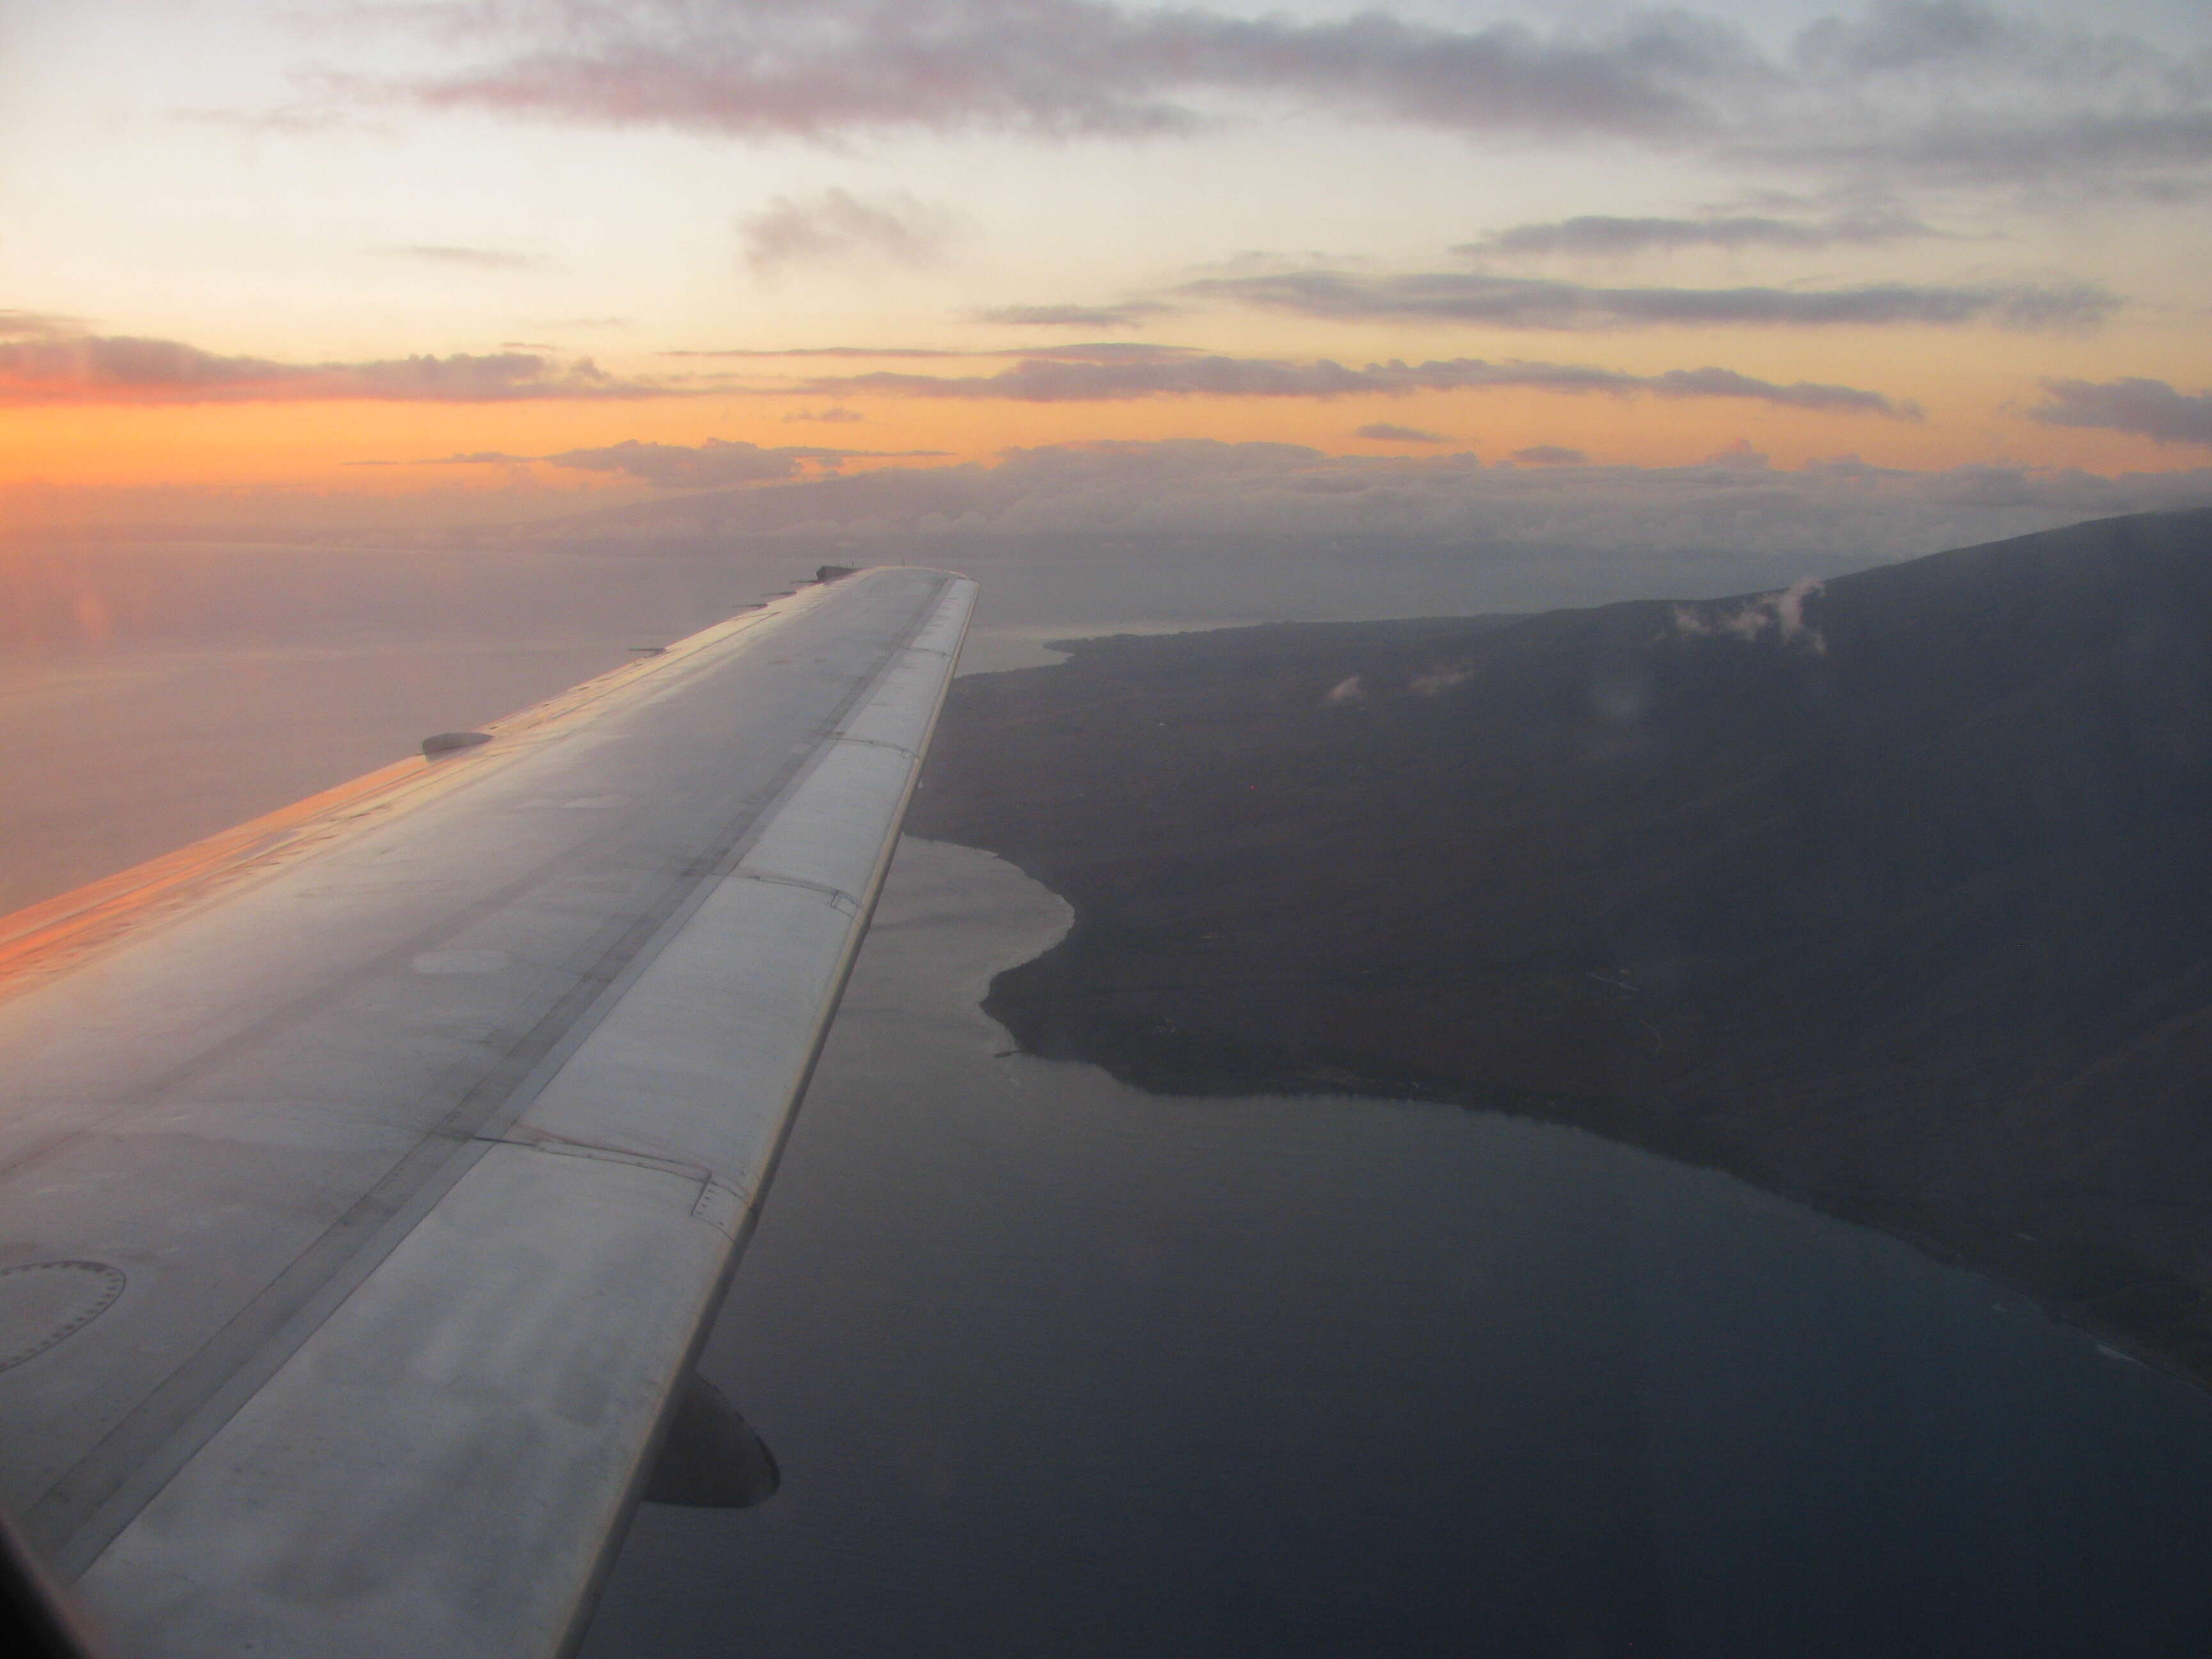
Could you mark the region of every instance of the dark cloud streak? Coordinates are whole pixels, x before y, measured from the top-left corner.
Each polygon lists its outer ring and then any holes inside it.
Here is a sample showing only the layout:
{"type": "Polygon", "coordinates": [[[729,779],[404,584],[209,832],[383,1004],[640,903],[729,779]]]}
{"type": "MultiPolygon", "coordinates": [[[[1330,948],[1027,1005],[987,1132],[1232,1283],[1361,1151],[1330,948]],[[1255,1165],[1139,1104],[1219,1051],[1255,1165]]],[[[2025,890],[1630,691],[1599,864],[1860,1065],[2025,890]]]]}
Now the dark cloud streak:
{"type": "Polygon", "coordinates": [[[1725,289],[1601,288],[1569,282],[1462,272],[1369,276],[1326,269],[1243,277],[1212,278],[1186,284],[1178,292],[1301,316],[1334,320],[1403,319],[1521,330],[1571,331],[1642,326],[1956,326],[1984,320],[2021,330],[2088,328],[2102,321],[2119,306],[2116,297],[2091,284],[1990,283],[1964,286],[1891,283],[1828,289],[1743,287],[1725,289]]]}
{"type": "Polygon", "coordinates": [[[537,353],[456,354],[351,362],[289,363],[250,356],[216,355],[174,340],[72,332],[42,319],[42,326],[21,328],[12,337],[0,338],[0,404],[273,402],[352,400],[483,403],[542,399],[617,399],[670,395],[667,388],[609,375],[586,358],[565,362],[537,353]]]}
{"type": "Polygon", "coordinates": [[[1146,342],[1092,342],[1056,345],[988,349],[837,346],[781,349],[762,348],[692,349],[665,351],[661,356],[685,358],[726,358],[742,360],[808,359],[924,361],[1021,358],[1078,362],[1165,362],[1202,355],[1196,349],[1146,342]]]}
{"type": "Polygon", "coordinates": [[[1375,422],[1355,429],[1354,436],[1373,441],[1440,443],[1450,441],[1446,434],[1386,422],[1375,422]]]}
{"type": "Polygon", "coordinates": [[[359,465],[492,465],[543,464],[574,471],[622,474],[662,489],[692,490],[789,481],[803,477],[807,462],[833,472],[847,459],[940,458],[945,452],[931,450],[880,452],[812,446],[760,447],[747,441],[708,438],[695,447],[629,439],[609,446],[579,448],[539,457],[497,452],[469,452],[417,463],[356,463],[359,465]]]}
{"type": "Polygon", "coordinates": [[[1139,327],[1156,317],[1173,313],[1176,308],[1158,301],[1133,301],[1113,305],[1018,305],[988,308],[973,313],[973,321],[1009,325],[1102,328],[1139,327]]]}
{"type": "Polygon", "coordinates": [[[863,396],[1051,403],[1122,401],[1158,397],[1337,398],[1346,397],[1509,387],[1624,397],[1743,399],[1807,410],[1919,420],[1918,406],[1861,388],[1802,382],[1782,386],[1716,367],[1638,375],[1585,365],[1459,359],[1410,365],[1395,362],[1352,368],[1326,359],[1309,362],[1213,356],[1182,356],[1161,361],[1066,362],[1030,357],[992,376],[936,376],[890,371],[817,379],[798,389],[805,395],[863,396]]]}
{"type": "Polygon", "coordinates": [[[1867,246],[1938,235],[1931,228],[1901,212],[1887,210],[1844,215],[1814,222],[1759,216],[1709,216],[1694,218],[1580,216],[1565,220],[1510,227],[1450,249],[1454,254],[1475,259],[1559,255],[1611,258],[1692,247],[1813,251],[1843,246],[1867,246]]]}
{"type": "Polygon", "coordinates": [[[2106,429],[2152,438],[2155,442],[2212,445],[2212,390],[2188,395],[2162,380],[2139,377],[2126,377],[2102,383],[2071,379],[2049,379],[2043,383],[2047,402],[2028,411],[2030,418],[2051,425],[2106,429]]]}
{"type": "Polygon", "coordinates": [[[1144,135],[1188,131],[1204,123],[1206,94],[1268,94],[1331,103],[1346,111],[1464,131],[1663,136],[1702,131],[1712,124],[1704,89],[1765,73],[1736,32],[1672,11],[1638,14],[1605,38],[1563,31],[1547,37],[1516,23],[1459,30],[1402,21],[1377,11],[1323,22],[1228,16],[1194,9],[1140,10],[1101,0],[949,0],[923,7],[893,0],[823,0],[812,6],[542,8],[504,60],[389,89],[423,104],[621,125],[641,124],[744,135],[823,137],[864,129],[997,130],[1042,136],[1144,135]]]}

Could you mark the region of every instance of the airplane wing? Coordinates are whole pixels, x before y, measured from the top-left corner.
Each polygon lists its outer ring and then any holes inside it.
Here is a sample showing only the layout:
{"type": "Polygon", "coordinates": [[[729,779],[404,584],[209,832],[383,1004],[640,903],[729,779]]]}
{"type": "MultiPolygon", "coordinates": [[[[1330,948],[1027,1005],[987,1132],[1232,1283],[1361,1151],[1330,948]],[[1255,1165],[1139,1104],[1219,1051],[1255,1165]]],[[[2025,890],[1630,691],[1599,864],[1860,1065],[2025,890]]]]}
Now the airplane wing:
{"type": "Polygon", "coordinates": [[[0,1498],[119,1654],[135,1659],[349,1656],[553,1656],[576,1639],[754,1217],[876,896],[964,632],[975,585],[947,573],[894,567],[807,586],[476,733],[440,733],[425,754],[0,923],[0,1498]]]}

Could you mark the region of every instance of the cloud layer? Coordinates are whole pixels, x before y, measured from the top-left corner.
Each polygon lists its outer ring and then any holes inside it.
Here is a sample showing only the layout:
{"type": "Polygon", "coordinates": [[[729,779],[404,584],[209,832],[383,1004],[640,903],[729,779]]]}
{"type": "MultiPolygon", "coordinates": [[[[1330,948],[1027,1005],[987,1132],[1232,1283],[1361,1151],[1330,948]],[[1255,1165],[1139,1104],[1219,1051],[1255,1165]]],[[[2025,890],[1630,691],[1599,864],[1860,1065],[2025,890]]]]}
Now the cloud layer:
{"type": "Polygon", "coordinates": [[[1139,301],[1111,305],[1057,304],[1018,305],[987,308],[973,313],[974,321],[1000,325],[1109,329],[1140,326],[1176,308],[1161,302],[1139,301]]]}
{"type": "Polygon", "coordinates": [[[1160,568],[1242,586],[1247,606],[1266,586],[1252,562],[1319,556],[1295,550],[1341,544],[1336,562],[1384,572],[1412,550],[1441,568],[1492,559],[1519,561],[1516,588],[1499,588],[1488,602],[1574,603],[1638,592],[1677,598],[1787,585],[1796,579],[2118,513],[2212,504],[2212,468],[2106,477],[2075,471],[1972,466],[1922,472],[1875,465],[1847,455],[1789,468],[1741,464],[1741,452],[1693,466],[1555,465],[1565,455],[1529,453],[1534,465],[1486,465],[1475,457],[1334,457],[1296,445],[1185,441],[1073,445],[1009,451],[999,464],[879,471],[595,514],[532,533],[602,538],[762,536],[830,543],[904,558],[942,538],[978,559],[994,544],[1046,550],[1057,562],[1095,559],[1125,587],[1134,561],[1158,556],[1160,568]],[[1192,544],[1218,540],[1245,549],[1232,559],[1193,559],[1192,544]]]}
{"type": "Polygon", "coordinates": [[[890,371],[815,379],[798,389],[807,395],[896,397],[1058,403],[1121,401],[1160,397],[1338,398],[1343,397],[1510,387],[1623,397],[1742,399],[1801,409],[1917,420],[1918,406],[1866,389],[1806,382],[1782,385],[1713,367],[1641,375],[1585,365],[1458,359],[1409,365],[1397,362],[1350,368],[1327,359],[1307,362],[1207,356],[1139,348],[1133,355],[1088,362],[1025,355],[1016,365],[989,375],[934,375],[890,371]]]}
{"type": "Polygon", "coordinates": [[[707,489],[791,478],[799,475],[803,461],[841,461],[848,452],[799,447],[765,449],[748,442],[709,439],[696,447],[628,441],[612,446],[571,450],[542,458],[550,464],[568,469],[623,474],[663,489],[707,489]]]}
{"type": "Polygon", "coordinates": [[[1978,0],[1882,0],[1810,23],[1778,52],[1730,22],[1673,9],[1629,13],[1611,27],[1443,27],[1374,12],[1314,22],[1080,0],[757,0],[744,6],[645,0],[618,7],[563,0],[511,0],[501,5],[416,8],[415,14],[477,46],[474,64],[371,88],[356,77],[340,83],[416,103],[593,123],[665,126],[752,137],[793,136],[827,141],[867,131],[987,130],[1054,137],[1145,136],[1194,131],[1255,100],[1465,134],[1625,138],[1849,177],[1869,173],[2051,190],[2099,179],[2137,182],[2201,175],[2212,162],[2212,88],[2200,63],[2117,31],[2002,12],[1978,0]]]}
{"type": "MultiPolygon", "coordinates": [[[[788,482],[770,479],[547,520],[548,510],[592,498],[550,489],[342,496],[324,491],[0,490],[8,524],[172,526],[234,538],[245,523],[419,549],[441,522],[456,544],[653,550],[810,567],[823,562],[948,561],[980,575],[993,617],[1081,632],[1139,615],[1220,622],[1273,617],[1466,614],[1643,597],[1681,600],[1786,587],[1800,580],[2110,514],[2212,504],[2212,468],[2104,477],[2078,471],[1979,466],[1917,472],[1838,457],[1790,468],[1727,462],[1650,469],[1617,465],[1486,465],[1474,456],[1332,456],[1296,445],[1184,441],[1065,445],[1009,452],[998,464],[912,467],[788,482]]],[[[621,443],[574,455],[636,457],[621,443]]]]}
{"type": "Polygon", "coordinates": [[[1387,422],[1374,422],[1358,428],[1353,435],[1365,441],[1430,444],[1450,441],[1447,434],[1387,422]]]}
{"type": "Polygon", "coordinates": [[[1414,320],[1510,329],[1564,331],[1660,326],[1955,326],[1984,320],[2020,330],[2081,329],[2100,324],[2118,307],[2116,297],[2093,285],[1879,283],[1828,289],[1745,287],[1724,289],[1603,288],[1568,282],[1461,272],[1368,276],[1325,269],[1206,280],[1185,284],[1181,293],[1304,317],[1339,320],[1414,320]]]}
{"type": "Polygon", "coordinates": [[[1376,11],[1321,23],[1132,8],[1098,0],[830,0],[708,8],[665,0],[618,8],[553,4],[507,9],[501,40],[512,44],[480,66],[396,88],[421,103],[619,124],[647,123],[740,135],[825,137],[866,129],[994,129],[1039,136],[1139,135],[1188,130],[1202,122],[1206,94],[1269,94],[1322,102],[1376,117],[1469,131],[1671,135],[1710,125],[1700,89],[1757,71],[1734,33],[1677,13],[1644,13],[1604,35],[1542,34],[1515,23],[1461,30],[1402,21],[1376,11]]]}
{"type": "Polygon", "coordinates": [[[534,457],[489,451],[455,454],[426,465],[523,465],[538,463],[569,470],[623,475],[659,489],[678,490],[722,489],[802,477],[810,462],[825,471],[835,471],[845,460],[860,458],[920,458],[942,456],[942,451],[881,452],[811,446],[760,447],[748,441],[709,438],[696,445],[677,445],[635,440],[534,457]]]}
{"type": "Polygon", "coordinates": [[[2157,379],[2127,377],[2103,383],[2058,378],[2044,381],[2046,403],[2028,411],[2031,418],[2052,425],[2107,429],[2149,437],[2158,442],[2212,445],[2212,389],[2189,395],[2157,379]]]}
{"type": "Polygon", "coordinates": [[[46,318],[27,322],[19,319],[12,331],[0,327],[0,404],[94,403],[172,403],[355,400],[482,403],[553,398],[620,398],[663,395],[661,387],[609,375],[585,358],[565,362],[536,353],[429,356],[354,362],[289,363],[249,356],[217,355],[173,340],[82,333],[46,318]]]}
{"type": "Polygon", "coordinates": [[[1594,215],[1509,227],[1449,250],[1455,254],[1476,260],[1554,256],[1614,258],[1695,247],[1817,251],[1838,246],[1867,246],[1934,236],[1940,234],[1911,216],[1891,209],[1841,215],[1820,221],[1788,220],[1765,216],[1707,216],[1698,217],[1628,217],[1594,215]]]}

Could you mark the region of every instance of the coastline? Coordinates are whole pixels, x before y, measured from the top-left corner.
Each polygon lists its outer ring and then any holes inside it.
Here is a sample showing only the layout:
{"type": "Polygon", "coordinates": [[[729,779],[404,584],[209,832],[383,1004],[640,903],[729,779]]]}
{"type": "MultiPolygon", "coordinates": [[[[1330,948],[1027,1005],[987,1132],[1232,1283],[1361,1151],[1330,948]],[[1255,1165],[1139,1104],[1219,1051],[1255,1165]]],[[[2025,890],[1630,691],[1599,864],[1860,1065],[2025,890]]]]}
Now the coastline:
{"type": "Polygon", "coordinates": [[[1739,1178],[2016,1286],[2059,1317],[2203,1389],[2212,1379],[2212,1151],[2200,1080],[2212,1072],[2212,874],[2199,850],[2212,810],[2212,705],[2198,617],[2212,628],[2211,517],[2100,523],[1891,567],[1831,583],[1796,637],[1755,630],[1757,597],[1695,610],[1652,601],[1533,617],[1291,625],[1069,642],[1066,663],[958,680],[908,827],[1002,856],[1072,904],[1078,921],[1054,951],[997,977],[988,1006],[1030,1054],[1094,1063],[1160,1094],[1334,1093],[1451,1103],[1569,1125],[1739,1178]]]}
{"type": "MultiPolygon", "coordinates": [[[[2201,1329],[2154,1316],[2131,1318],[2116,1311],[2175,1294],[2194,1298],[2195,1288],[2179,1279],[2161,1283],[2087,1255],[2021,1249],[2029,1241],[1934,1213],[1913,1214],[1870,1198],[1854,1202],[1814,1182],[1791,1179],[1756,1158],[1737,1156],[1699,1136],[1667,1133],[1668,1113],[1640,1109],[1633,1102],[1570,1097],[1484,1087],[1407,1071],[1371,1069],[1354,1057],[1291,1059],[1189,1031],[1127,1022],[1084,1042],[1070,1042],[1067,1009],[1004,987],[1061,947],[1057,942],[1038,957],[1001,971],[981,1006],[1011,1033],[1023,1053],[1042,1058],[1094,1065],[1129,1086],[1164,1097],[1337,1097],[1443,1105],[1577,1129],[1687,1166],[1723,1174],[1835,1219],[1894,1237],[1936,1262],[1972,1272],[2028,1298],[2047,1316],[2108,1345],[2124,1358],[2212,1395],[2212,1342],[2201,1329]],[[2084,1281],[2099,1287],[2083,1296],[2084,1281]]],[[[1040,879],[1012,855],[980,847],[1040,879]]],[[[1079,910],[1065,939],[1079,933],[1085,920],[1079,910]]]]}

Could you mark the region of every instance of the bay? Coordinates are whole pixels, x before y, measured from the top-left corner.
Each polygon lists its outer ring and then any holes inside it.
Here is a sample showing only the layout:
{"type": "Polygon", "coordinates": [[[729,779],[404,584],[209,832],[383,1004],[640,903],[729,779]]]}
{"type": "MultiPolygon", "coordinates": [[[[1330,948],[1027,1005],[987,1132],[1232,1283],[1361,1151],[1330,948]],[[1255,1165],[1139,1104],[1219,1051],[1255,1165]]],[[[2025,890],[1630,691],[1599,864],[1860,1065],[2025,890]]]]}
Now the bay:
{"type": "Polygon", "coordinates": [[[1047,946],[1068,921],[1060,900],[988,853],[906,842],[762,1223],[702,1365],[778,1454],[785,1489],[754,1511],[641,1510],[584,1652],[617,1656],[1445,1655],[2188,1656],[2212,1646],[2212,1400],[2100,1347],[1991,1281],[1741,1184],[1570,1130],[1443,1107],[1339,1098],[1158,1099],[1086,1066],[1019,1056],[977,1006],[992,973],[1047,946]]]}

